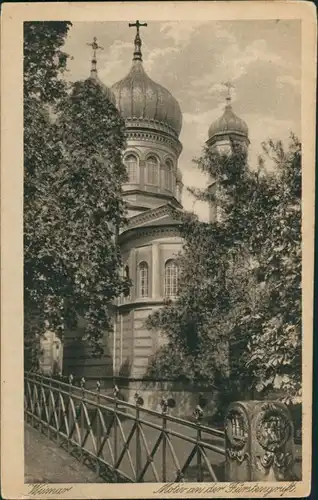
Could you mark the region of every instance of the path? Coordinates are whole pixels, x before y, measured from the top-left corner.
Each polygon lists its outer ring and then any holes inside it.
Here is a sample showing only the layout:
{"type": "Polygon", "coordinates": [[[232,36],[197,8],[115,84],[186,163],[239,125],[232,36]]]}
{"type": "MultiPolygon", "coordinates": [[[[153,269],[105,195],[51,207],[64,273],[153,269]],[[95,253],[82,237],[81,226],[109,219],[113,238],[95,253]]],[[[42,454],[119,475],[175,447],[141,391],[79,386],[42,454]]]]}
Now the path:
{"type": "Polygon", "coordinates": [[[103,482],[90,469],[72,457],[55,443],[37,430],[26,424],[25,427],[25,483],[92,483],[103,482]]]}

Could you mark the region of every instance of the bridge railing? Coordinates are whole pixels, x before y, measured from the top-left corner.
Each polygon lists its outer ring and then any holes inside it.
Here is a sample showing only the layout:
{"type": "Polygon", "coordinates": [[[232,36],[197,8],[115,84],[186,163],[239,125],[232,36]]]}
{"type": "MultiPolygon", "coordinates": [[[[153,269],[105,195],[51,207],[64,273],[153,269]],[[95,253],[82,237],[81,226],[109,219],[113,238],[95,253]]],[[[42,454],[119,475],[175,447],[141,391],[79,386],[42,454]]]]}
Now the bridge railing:
{"type": "Polygon", "coordinates": [[[225,451],[224,446],[224,432],[202,425],[203,410],[200,406],[196,406],[194,423],[169,415],[169,409],[175,404],[172,399],[163,398],[161,402],[161,413],[143,407],[143,398],[136,392],[134,405],[120,400],[117,386],[114,387],[113,397],[101,393],[100,385],[97,381],[96,391],[85,389],[85,380],[82,379],[79,386],[74,386],[72,375],[68,383],[33,373],[26,373],[25,378],[25,420],[52,439],[83,463],[95,469],[96,473],[108,482],[167,482],[204,481],[215,482],[224,480],[225,451]]]}

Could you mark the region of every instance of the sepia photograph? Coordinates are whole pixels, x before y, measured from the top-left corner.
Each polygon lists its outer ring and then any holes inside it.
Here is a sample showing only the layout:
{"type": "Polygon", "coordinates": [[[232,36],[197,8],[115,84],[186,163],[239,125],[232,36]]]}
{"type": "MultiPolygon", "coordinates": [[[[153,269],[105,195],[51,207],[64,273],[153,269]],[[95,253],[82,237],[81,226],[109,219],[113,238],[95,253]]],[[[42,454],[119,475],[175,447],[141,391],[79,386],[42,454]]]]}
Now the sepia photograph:
{"type": "MultiPolygon", "coordinates": [[[[313,220],[314,188],[314,163],[306,162],[308,191],[304,192],[303,33],[301,17],[186,18],[143,16],[140,4],[135,17],[67,18],[23,19],[21,95],[23,158],[21,237],[22,246],[23,368],[23,424],[25,497],[57,498],[71,492],[73,484],[150,483],[156,496],[203,494],[237,496],[241,482],[253,496],[272,496],[276,485],[279,496],[289,496],[304,479],[304,455],[310,457],[309,441],[304,449],[304,413],[311,420],[310,379],[306,406],[304,402],[304,366],[311,378],[310,350],[304,353],[304,198],[308,193],[309,225],[313,220]]],[[[310,291],[306,335],[312,338],[312,307],[310,291]]],[[[309,279],[313,279],[309,237],[307,241],[309,279]]]]}

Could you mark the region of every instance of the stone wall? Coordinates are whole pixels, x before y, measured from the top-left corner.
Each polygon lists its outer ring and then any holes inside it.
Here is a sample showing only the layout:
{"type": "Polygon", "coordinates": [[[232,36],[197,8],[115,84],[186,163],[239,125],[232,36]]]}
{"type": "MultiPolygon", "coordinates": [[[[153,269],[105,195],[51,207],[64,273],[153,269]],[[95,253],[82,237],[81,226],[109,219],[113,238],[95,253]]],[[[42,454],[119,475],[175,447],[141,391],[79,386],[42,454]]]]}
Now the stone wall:
{"type": "Polygon", "coordinates": [[[105,332],[103,344],[104,346],[104,355],[100,358],[96,358],[92,357],[92,351],[88,344],[82,339],[85,332],[85,321],[80,317],[76,329],[72,331],[69,330],[65,331],[64,342],[63,375],[68,377],[71,373],[75,377],[79,378],[98,377],[111,377],[113,373],[112,344],[113,340],[112,336],[105,332]]]}
{"type": "MultiPolygon", "coordinates": [[[[183,383],[162,381],[151,381],[115,379],[119,389],[118,398],[135,406],[135,394],[137,393],[143,400],[143,407],[149,409],[156,411],[161,411],[160,401],[164,398],[170,398],[174,400],[175,404],[174,408],[169,409],[169,413],[177,417],[189,419],[193,418],[193,414],[198,403],[204,407],[204,420],[213,419],[220,407],[220,393],[214,389],[203,387],[194,387],[183,383]]],[[[114,379],[107,378],[98,380],[101,384],[101,393],[114,397],[113,396],[114,379]]],[[[85,388],[95,391],[97,379],[91,378],[86,381],[85,388]]],[[[76,381],[77,386],[80,381],[76,381]]]]}
{"type": "Polygon", "coordinates": [[[157,411],[161,411],[160,401],[164,398],[172,398],[175,402],[175,407],[170,409],[170,413],[175,416],[183,418],[188,418],[192,417],[196,407],[201,401],[204,406],[204,412],[211,417],[216,414],[218,407],[219,393],[208,388],[192,387],[184,384],[173,382],[148,381],[140,382],[131,381],[127,388],[121,388],[121,392],[126,400],[130,403],[135,404],[135,394],[138,393],[144,400],[144,407],[157,411]]]}
{"type": "Polygon", "coordinates": [[[40,341],[41,355],[39,361],[39,366],[42,373],[48,376],[59,375],[62,373],[63,357],[63,346],[61,341],[54,332],[48,331],[43,335],[40,341]]]}

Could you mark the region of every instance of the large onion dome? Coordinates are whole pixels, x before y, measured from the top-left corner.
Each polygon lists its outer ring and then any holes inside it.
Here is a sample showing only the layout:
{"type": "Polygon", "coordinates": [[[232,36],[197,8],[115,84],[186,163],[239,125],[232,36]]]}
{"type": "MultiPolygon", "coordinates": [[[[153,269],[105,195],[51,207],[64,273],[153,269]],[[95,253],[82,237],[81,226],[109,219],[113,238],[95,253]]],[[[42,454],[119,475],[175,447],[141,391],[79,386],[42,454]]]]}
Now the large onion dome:
{"type": "Polygon", "coordinates": [[[234,113],[229,98],[227,98],[227,104],[224,111],[223,115],[214,122],[211,125],[209,129],[208,134],[209,139],[215,138],[219,136],[226,135],[237,135],[248,139],[248,128],[246,123],[234,113]]]}
{"type": "Polygon", "coordinates": [[[167,89],[152,80],[146,73],[143,67],[141,48],[142,43],[139,34],[139,29],[135,38],[135,47],[132,66],[127,76],[112,86],[111,89],[114,92],[118,109],[125,120],[127,128],[132,127],[155,128],[169,133],[178,137],[180,133],[182,125],[182,114],[180,106],[178,102],[167,89]]]}

